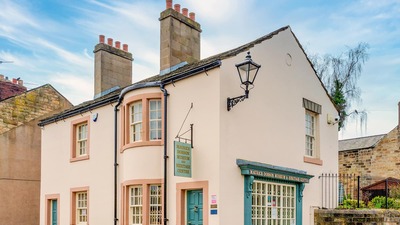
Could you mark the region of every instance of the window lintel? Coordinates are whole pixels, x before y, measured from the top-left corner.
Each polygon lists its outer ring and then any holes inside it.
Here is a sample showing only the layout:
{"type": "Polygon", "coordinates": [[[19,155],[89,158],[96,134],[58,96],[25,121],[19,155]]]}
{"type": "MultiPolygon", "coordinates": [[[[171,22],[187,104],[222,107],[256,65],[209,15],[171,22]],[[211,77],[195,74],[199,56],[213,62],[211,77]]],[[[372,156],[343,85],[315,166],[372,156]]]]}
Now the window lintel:
{"type": "Polygon", "coordinates": [[[303,98],[303,107],[308,110],[318,114],[321,114],[322,112],[322,107],[321,105],[307,99],[303,98]]]}

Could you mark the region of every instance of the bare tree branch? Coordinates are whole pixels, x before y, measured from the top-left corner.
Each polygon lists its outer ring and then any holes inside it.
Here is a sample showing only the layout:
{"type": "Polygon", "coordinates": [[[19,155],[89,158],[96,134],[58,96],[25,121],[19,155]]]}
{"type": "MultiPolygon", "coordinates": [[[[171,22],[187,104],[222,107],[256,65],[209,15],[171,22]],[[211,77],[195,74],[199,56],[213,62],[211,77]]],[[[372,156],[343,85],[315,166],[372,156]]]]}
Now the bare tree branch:
{"type": "Polygon", "coordinates": [[[365,112],[361,113],[361,111],[349,112],[353,103],[361,101],[360,92],[357,82],[361,75],[363,66],[368,59],[368,55],[367,51],[370,46],[366,43],[360,43],[354,48],[347,47],[347,51],[337,56],[333,56],[329,54],[324,56],[317,55],[317,54],[309,56],[310,60],[313,65],[318,77],[319,77],[325,86],[334,102],[339,110],[340,118],[339,129],[344,127],[349,116],[360,116],[360,120],[363,124],[367,118],[365,112]]]}

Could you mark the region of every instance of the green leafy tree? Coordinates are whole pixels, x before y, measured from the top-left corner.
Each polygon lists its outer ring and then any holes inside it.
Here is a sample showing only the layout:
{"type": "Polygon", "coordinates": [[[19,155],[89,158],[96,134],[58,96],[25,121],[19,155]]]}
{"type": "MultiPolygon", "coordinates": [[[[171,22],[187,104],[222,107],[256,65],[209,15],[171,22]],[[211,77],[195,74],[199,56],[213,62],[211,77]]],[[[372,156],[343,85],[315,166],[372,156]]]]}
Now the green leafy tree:
{"type": "Polygon", "coordinates": [[[359,43],[355,48],[348,48],[345,52],[337,56],[335,56],[328,54],[324,56],[317,55],[313,55],[309,57],[319,77],[328,91],[339,112],[340,119],[339,124],[339,129],[344,127],[347,119],[351,116],[359,116],[362,124],[366,117],[365,111],[356,110],[350,111],[351,109],[352,103],[361,101],[360,90],[357,83],[362,71],[362,67],[368,59],[368,55],[367,51],[369,47],[367,43],[359,43]]]}

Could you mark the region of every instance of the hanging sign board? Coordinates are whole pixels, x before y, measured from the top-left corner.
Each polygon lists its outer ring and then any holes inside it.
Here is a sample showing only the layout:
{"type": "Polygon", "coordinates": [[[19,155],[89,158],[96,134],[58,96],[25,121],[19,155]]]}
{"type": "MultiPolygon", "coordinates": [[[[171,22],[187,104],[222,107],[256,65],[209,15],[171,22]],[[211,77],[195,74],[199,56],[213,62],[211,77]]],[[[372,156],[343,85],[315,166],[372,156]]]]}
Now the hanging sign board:
{"type": "Polygon", "coordinates": [[[187,177],[191,177],[192,173],[191,154],[191,144],[184,143],[176,141],[174,141],[174,175],[177,176],[187,177]]]}

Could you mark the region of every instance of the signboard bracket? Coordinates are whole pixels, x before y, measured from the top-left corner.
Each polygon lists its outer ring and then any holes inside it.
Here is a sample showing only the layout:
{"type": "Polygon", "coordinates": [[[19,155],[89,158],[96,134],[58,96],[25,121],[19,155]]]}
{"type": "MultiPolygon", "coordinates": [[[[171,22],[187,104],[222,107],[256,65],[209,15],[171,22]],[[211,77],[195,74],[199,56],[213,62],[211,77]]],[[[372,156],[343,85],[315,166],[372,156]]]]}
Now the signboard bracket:
{"type": "Polygon", "coordinates": [[[191,103],[191,105],[187,114],[182,124],[178,133],[175,138],[176,140],[177,138],[180,143],[182,139],[183,140],[184,140],[186,144],[189,141],[191,145],[191,148],[194,148],[193,143],[193,125],[195,124],[190,124],[190,129],[185,131],[186,132],[181,133],[181,131],[191,110],[193,107],[193,103],[191,103]],[[189,132],[190,130],[190,138],[184,137],[183,136],[189,132]]]}

